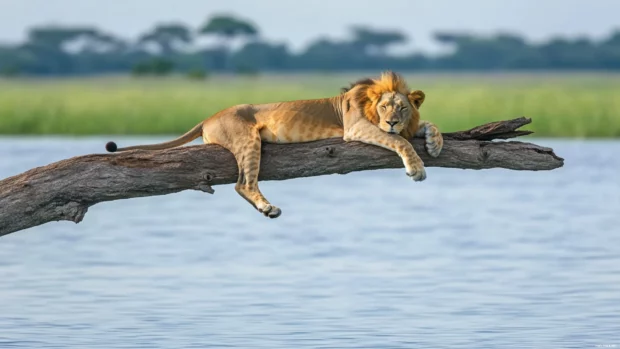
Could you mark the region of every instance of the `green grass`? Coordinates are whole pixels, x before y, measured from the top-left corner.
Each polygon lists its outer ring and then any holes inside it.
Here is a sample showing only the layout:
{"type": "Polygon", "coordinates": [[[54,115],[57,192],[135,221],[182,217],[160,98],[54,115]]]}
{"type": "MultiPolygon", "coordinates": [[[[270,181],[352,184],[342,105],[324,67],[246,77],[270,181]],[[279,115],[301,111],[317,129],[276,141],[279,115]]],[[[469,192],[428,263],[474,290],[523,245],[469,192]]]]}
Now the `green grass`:
{"type": "MultiPolygon", "coordinates": [[[[186,80],[182,78],[152,79],[134,79],[127,77],[49,80],[0,80],[0,134],[10,135],[43,134],[67,135],[160,134],[174,135],[183,133],[205,118],[224,108],[237,104],[270,102],[331,96],[339,92],[339,88],[367,74],[330,75],[322,74],[263,76],[252,78],[213,77],[203,82],[186,80]]],[[[426,91],[427,99],[421,110],[423,118],[433,121],[445,132],[467,129],[487,122],[523,116],[531,117],[534,122],[526,127],[536,132],[535,136],[554,137],[620,137],[620,74],[570,74],[562,75],[542,74],[457,74],[422,74],[406,76],[410,87],[426,91]]]]}

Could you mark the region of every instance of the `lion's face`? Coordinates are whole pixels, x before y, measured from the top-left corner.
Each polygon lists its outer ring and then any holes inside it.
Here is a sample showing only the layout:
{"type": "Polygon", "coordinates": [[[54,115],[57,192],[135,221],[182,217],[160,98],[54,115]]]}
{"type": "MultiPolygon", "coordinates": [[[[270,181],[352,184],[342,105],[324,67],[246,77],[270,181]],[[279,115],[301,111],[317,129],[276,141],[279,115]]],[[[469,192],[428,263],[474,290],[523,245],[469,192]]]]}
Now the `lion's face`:
{"type": "Polygon", "coordinates": [[[399,134],[408,126],[410,122],[418,112],[416,105],[409,97],[397,92],[387,92],[382,94],[376,106],[376,110],[379,117],[378,127],[385,132],[392,134],[399,134]]]}
{"type": "Polygon", "coordinates": [[[382,130],[388,133],[395,134],[399,134],[404,137],[409,138],[413,137],[417,131],[419,124],[420,114],[418,110],[425,99],[425,95],[423,91],[419,90],[410,91],[402,77],[392,72],[384,72],[379,80],[365,79],[353,84],[351,88],[347,88],[343,89],[344,93],[352,94],[353,100],[359,103],[363,108],[363,113],[366,118],[382,130]]]}

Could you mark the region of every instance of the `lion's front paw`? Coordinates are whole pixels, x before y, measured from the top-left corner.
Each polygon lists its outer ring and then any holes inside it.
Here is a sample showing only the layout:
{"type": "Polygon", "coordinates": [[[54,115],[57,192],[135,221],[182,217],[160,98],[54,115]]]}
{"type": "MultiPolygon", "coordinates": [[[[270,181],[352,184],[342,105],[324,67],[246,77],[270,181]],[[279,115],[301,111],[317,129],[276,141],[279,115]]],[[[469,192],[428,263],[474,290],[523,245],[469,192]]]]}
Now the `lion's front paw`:
{"type": "Polygon", "coordinates": [[[418,162],[407,166],[406,170],[406,174],[415,181],[422,181],[426,179],[426,172],[423,164],[421,160],[418,162]]]}
{"type": "Polygon", "coordinates": [[[425,138],[426,143],[425,147],[428,153],[432,157],[438,157],[443,147],[443,138],[441,134],[438,129],[434,126],[427,127],[425,138]]]}
{"type": "Polygon", "coordinates": [[[270,204],[265,206],[258,209],[264,216],[271,218],[276,218],[280,216],[281,214],[281,209],[273,205],[270,205],[270,204]]]}

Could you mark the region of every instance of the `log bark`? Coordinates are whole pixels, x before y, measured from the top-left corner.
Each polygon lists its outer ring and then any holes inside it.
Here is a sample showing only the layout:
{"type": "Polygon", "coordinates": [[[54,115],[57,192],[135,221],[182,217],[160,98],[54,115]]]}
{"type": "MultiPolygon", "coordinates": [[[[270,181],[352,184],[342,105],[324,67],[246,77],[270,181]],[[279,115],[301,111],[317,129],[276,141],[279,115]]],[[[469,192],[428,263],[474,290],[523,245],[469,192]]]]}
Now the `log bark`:
{"type": "MultiPolygon", "coordinates": [[[[138,197],[169,194],[191,189],[213,193],[212,185],[236,183],[238,169],[232,153],[217,145],[196,145],[157,151],[136,150],[118,153],[79,156],[42,166],[0,181],[0,236],[53,221],[66,220],[78,223],[83,219],[89,207],[101,202],[138,197]]],[[[466,169],[505,168],[515,170],[551,170],[563,166],[563,159],[554,154],[553,150],[533,144],[515,141],[492,141],[526,135],[532,132],[516,130],[532,121],[523,117],[516,119],[491,123],[465,131],[444,134],[444,147],[439,158],[431,158],[425,152],[423,139],[411,139],[412,143],[427,167],[442,167],[466,169]]],[[[313,142],[292,144],[263,144],[260,181],[276,180],[332,174],[344,174],[357,171],[393,168],[403,168],[402,160],[394,153],[382,148],[357,142],[345,143],[342,139],[335,138],[313,142]]]]}

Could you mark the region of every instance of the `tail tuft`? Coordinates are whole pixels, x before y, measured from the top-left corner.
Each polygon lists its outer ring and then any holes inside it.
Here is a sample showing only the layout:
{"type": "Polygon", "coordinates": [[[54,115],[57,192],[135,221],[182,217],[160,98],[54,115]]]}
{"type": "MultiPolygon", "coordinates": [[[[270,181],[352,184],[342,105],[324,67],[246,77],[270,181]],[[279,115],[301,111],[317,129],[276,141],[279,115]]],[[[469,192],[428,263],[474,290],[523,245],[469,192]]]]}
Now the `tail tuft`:
{"type": "Polygon", "coordinates": [[[107,143],[105,147],[108,152],[116,152],[118,148],[117,149],[117,144],[114,142],[111,141],[107,143]]]}

